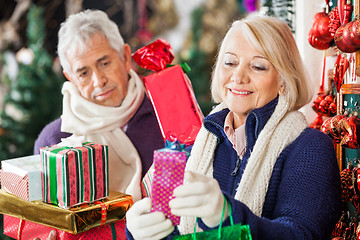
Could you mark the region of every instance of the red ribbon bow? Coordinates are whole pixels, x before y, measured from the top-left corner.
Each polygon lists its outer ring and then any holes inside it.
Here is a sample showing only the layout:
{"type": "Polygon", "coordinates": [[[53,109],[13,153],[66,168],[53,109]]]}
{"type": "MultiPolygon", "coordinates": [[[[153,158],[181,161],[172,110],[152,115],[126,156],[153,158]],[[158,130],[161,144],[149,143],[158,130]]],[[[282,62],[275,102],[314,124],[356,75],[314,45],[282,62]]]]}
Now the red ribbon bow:
{"type": "Polygon", "coordinates": [[[139,49],[134,53],[133,52],[132,57],[137,64],[143,68],[157,72],[162,70],[166,68],[166,65],[171,64],[174,58],[174,54],[173,53],[170,45],[167,41],[162,39],[158,39],[152,43],[139,49]]]}

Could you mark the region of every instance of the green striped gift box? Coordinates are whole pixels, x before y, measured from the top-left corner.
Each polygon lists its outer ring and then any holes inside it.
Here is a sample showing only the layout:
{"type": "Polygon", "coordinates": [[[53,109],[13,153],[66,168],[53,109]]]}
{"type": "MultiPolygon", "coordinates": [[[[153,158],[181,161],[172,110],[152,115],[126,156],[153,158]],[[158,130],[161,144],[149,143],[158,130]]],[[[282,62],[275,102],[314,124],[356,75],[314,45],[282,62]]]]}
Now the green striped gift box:
{"type": "Polygon", "coordinates": [[[42,161],[42,193],[44,202],[54,204],[64,208],[68,208],[75,205],[86,202],[92,202],[96,200],[108,197],[109,193],[108,160],[108,146],[104,145],[87,142],[80,147],[70,147],[57,145],[41,148],[40,153],[42,161]]]}

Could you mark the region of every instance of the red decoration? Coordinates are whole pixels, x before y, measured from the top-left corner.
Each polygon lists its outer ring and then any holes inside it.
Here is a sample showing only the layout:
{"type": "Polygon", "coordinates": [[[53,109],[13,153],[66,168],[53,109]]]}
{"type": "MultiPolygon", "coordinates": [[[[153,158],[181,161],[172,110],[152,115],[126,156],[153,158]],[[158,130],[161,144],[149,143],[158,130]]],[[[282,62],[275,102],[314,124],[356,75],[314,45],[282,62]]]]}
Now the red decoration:
{"type": "Polygon", "coordinates": [[[345,35],[344,37],[344,30],[347,25],[348,24],[343,24],[345,25],[342,25],[336,30],[334,38],[336,46],[337,46],[340,51],[347,53],[352,53],[357,51],[357,48],[353,47],[347,43],[349,37],[346,30],[345,35]]]}
{"type": "Polygon", "coordinates": [[[354,48],[359,49],[360,47],[360,35],[359,31],[360,25],[360,20],[354,20],[356,21],[352,21],[346,25],[344,29],[343,34],[345,38],[345,42],[350,46],[354,48]],[[346,38],[345,36],[346,34],[346,38]]]}
{"type": "Polygon", "coordinates": [[[338,9],[336,6],[329,14],[330,21],[329,22],[329,31],[332,37],[336,36],[335,35],[336,30],[340,27],[341,23],[340,22],[338,9]]]}
{"type": "Polygon", "coordinates": [[[352,116],[348,118],[343,118],[339,123],[339,128],[345,133],[340,143],[343,147],[354,149],[359,148],[359,144],[358,140],[360,137],[360,119],[356,116],[352,116]]]}
{"type": "Polygon", "coordinates": [[[353,197],[354,193],[352,183],[352,169],[346,168],[342,170],[340,174],[341,180],[342,198],[342,202],[346,202],[350,200],[353,197]]]}
{"type": "Polygon", "coordinates": [[[343,238],[342,237],[345,232],[345,230],[347,227],[347,216],[345,212],[343,212],[341,217],[337,224],[336,224],[331,236],[332,236],[332,240],[343,240],[343,238]]]}
{"type": "Polygon", "coordinates": [[[353,37],[355,41],[357,42],[359,41],[360,43],[360,21],[359,19],[355,19],[351,29],[352,39],[353,37]]]}
{"type": "Polygon", "coordinates": [[[346,116],[342,115],[337,115],[333,117],[326,120],[321,127],[320,130],[332,138],[335,143],[340,143],[340,142],[342,138],[343,132],[339,127],[339,122],[346,116]]]}
{"type": "Polygon", "coordinates": [[[315,129],[320,129],[323,123],[322,115],[318,113],[315,119],[310,125],[309,127],[315,129]]]}
{"type": "Polygon", "coordinates": [[[347,56],[343,57],[340,53],[337,57],[337,59],[334,66],[334,81],[337,92],[340,92],[340,88],[343,82],[343,79],[347,70],[349,66],[349,62],[346,57],[347,56]]]}
{"type": "Polygon", "coordinates": [[[339,13],[339,17],[341,25],[343,25],[347,23],[351,20],[351,16],[353,8],[351,4],[351,0],[338,0],[337,3],[337,5],[339,13]]]}
{"type": "Polygon", "coordinates": [[[313,27],[314,34],[320,41],[327,42],[331,42],[333,38],[333,36],[331,36],[330,29],[330,20],[329,16],[325,13],[325,15],[321,17],[319,17],[313,25],[312,29],[313,27]]]}
{"type": "Polygon", "coordinates": [[[154,42],[137,50],[136,52],[132,54],[132,57],[137,64],[146,69],[151,70],[157,72],[162,70],[166,68],[166,65],[171,64],[174,58],[174,55],[171,48],[170,44],[165,40],[159,39],[154,42]]]}
{"type": "Polygon", "coordinates": [[[334,116],[336,113],[336,105],[335,103],[332,95],[320,95],[314,100],[313,105],[312,107],[315,112],[324,116],[334,116]]]}
{"type": "Polygon", "coordinates": [[[332,44],[331,42],[327,42],[321,41],[313,34],[313,30],[311,29],[308,35],[308,41],[312,47],[313,47],[319,50],[325,50],[329,48],[332,44]]]}
{"type": "Polygon", "coordinates": [[[330,29],[330,19],[328,15],[324,10],[323,12],[319,12],[314,16],[313,20],[313,24],[308,34],[308,41],[312,47],[313,47],[320,50],[324,50],[330,47],[332,43],[333,37],[331,34],[330,29]]]}

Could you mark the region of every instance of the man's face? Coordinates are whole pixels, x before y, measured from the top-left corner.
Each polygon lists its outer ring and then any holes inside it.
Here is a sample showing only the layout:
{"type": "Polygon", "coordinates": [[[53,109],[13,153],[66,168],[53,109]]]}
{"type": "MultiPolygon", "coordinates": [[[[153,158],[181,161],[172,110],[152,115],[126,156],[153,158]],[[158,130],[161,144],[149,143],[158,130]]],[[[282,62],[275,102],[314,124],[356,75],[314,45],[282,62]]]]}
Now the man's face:
{"type": "Polygon", "coordinates": [[[122,61],[116,50],[112,48],[107,39],[102,34],[94,34],[86,44],[86,50],[80,54],[76,52],[68,53],[66,55],[71,67],[71,76],[65,72],[64,73],[67,78],[77,87],[83,97],[88,100],[97,104],[110,107],[116,107],[120,106],[127,93],[128,81],[128,72],[130,71],[131,59],[131,50],[128,44],[124,44],[124,57],[122,61]]]}

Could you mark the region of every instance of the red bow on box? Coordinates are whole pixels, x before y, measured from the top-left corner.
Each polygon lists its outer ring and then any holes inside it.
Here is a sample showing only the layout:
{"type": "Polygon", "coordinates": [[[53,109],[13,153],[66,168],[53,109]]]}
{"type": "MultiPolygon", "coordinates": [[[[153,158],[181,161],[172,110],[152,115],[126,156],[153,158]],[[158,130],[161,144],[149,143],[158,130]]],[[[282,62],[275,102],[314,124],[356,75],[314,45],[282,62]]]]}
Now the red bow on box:
{"type": "Polygon", "coordinates": [[[143,68],[157,72],[158,72],[166,68],[166,65],[171,64],[174,58],[174,55],[170,45],[167,41],[162,39],[158,39],[152,43],[143,47],[139,49],[134,53],[133,52],[132,57],[137,64],[143,68]]]}

